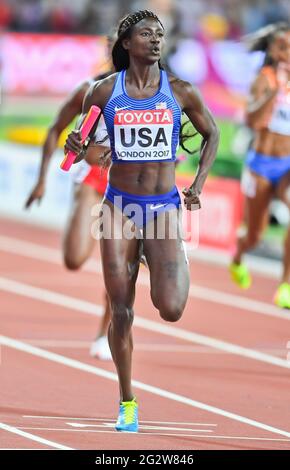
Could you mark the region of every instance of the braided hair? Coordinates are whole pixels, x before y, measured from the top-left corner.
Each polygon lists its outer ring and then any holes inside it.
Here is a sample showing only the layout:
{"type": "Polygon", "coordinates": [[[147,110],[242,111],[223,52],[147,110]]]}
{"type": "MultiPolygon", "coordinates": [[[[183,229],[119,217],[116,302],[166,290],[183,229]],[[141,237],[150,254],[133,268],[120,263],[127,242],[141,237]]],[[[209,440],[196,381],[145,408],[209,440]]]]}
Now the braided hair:
{"type": "MultiPolygon", "coordinates": [[[[146,18],[151,18],[157,21],[161,26],[164,30],[163,26],[156,14],[151,11],[147,10],[141,10],[131,14],[126,15],[119,23],[117,35],[118,37],[113,47],[112,52],[112,60],[115,68],[117,72],[129,67],[129,56],[128,51],[123,48],[122,42],[123,40],[131,37],[132,27],[138,23],[142,20],[146,18]]],[[[159,63],[160,69],[161,67],[159,63]]]]}
{"type": "Polygon", "coordinates": [[[259,29],[259,30],[254,33],[248,35],[243,38],[250,52],[261,51],[266,53],[264,61],[263,66],[268,65],[273,65],[273,60],[269,53],[269,49],[270,45],[277,35],[277,34],[285,32],[290,31],[290,24],[283,22],[279,22],[277,23],[268,25],[259,29]]]}

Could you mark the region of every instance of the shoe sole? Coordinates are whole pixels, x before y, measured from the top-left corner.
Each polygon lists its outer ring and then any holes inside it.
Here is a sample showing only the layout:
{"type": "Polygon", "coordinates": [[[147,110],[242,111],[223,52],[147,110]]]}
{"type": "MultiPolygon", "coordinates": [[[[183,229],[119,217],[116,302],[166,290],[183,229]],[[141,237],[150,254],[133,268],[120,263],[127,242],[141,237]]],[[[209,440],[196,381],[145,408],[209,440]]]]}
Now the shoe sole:
{"type": "Polygon", "coordinates": [[[136,433],[138,432],[138,428],[135,430],[123,429],[119,429],[115,428],[116,431],[119,432],[125,432],[136,433]]]}

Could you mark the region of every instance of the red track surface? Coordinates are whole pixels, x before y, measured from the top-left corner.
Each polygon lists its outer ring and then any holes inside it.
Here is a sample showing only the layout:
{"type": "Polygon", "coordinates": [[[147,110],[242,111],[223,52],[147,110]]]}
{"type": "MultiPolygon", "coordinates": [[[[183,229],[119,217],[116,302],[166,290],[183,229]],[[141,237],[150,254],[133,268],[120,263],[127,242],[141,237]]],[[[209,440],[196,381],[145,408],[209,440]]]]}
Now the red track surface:
{"type": "MultiPolygon", "coordinates": [[[[115,372],[113,364],[92,359],[88,354],[88,349],[97,329],[99,319],[91,313],[95,304],[101,305],[103,293],[101,273],[87,267],[76,273],[67,272],[61,265],[60,234],[1,219],[0,249],[1,335],[36,347],[35,354],[28,353],[11,344],[1,346],[1,359],[0,422],[29,434],[20,436],[8,429],[0,428],[0,448],[22,448],[49,449],[60,445],[76,449],[290,449],[289,400],[289,362],[287,363],[287,343],[290,339],[290,314],[273,308],[268,316],[239,306],[240,297],[270,304],[275,287],[275,281],[256,275],[253,289],[241,294],[230,282],[225,268],[196,261],[191,262],[191,284],[211,290],[192,290],[182,320],[175,324],[165,324],[151,304],[146,270],[141,270],[135,306],[136,321],[134,329],[135,346],[133,375],[135,380],[157,388],[154,393],[135,387],[140,407],[140,434],[122,434],[115,432],[113,426],[118,410],[118,386],[114,380],[98,375],[104,371],[115,372]],[[265,353],[271,358],[278,357],[284,366],[226,351],[222,347],[215,349],[210,345],[213,338],[235,345],[265,353]],[[220,299],[215,302],[215,291],[234,295],[228,306],[220,299]],[[196,343],[194,337],[185,339],[185,331],[203,335],[209,343],[196,343]],[[39,356],[38,348],[58,354],[57,358],[39,356]],[[59,363],[69,358],[79,361],[78,365],[59,363]],[[32,440],[31,435],[51,441],[47,444],[32,440]],[[64,294],[67,307],[63,305],[64,297],[51,297],[55,293],[64,294]],[[206,404],[206,409],[194,402],[187,402],[185,398],[206,404]],[[141,319],[153,320],[153,329],[141,319]],[[238,415],[237,419],[226,416],[225,411],[238,415]],[[88,304],[77,304],[75,299],[86,301],[88,304]],[[54,250],[46,254],[43,246],[54,250]],[[87,371],[84,365],[91,365],[94,369],[87,371]],[[207,407],[217,407],[217,414],[207,407]],[[175,397],[163,395],[171,391],[175,397]],[[247,417],[251,422],[240,422],[247,417]],[[18,245],[17,240],[28,245],[18,245]],[[43,290],[31,290],[31,286],[43,290]],[[167,332],[161,327],[170,327],[167,332]]],[[[250,302],[252,310],[257,307],[250,302]]]]}

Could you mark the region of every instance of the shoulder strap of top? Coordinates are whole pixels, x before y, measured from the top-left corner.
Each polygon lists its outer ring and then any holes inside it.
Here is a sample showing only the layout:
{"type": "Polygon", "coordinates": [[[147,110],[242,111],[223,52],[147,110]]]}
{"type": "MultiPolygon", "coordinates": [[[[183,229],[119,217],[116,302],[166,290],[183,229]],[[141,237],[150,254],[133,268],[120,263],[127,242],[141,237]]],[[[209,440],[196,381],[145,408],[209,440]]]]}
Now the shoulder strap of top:
{"type": "Polygon", "coordinates": [[[123,70],[117,74],[113,88],[111,96],[109,100],[110,101],[116,97],[117,96],[121,95],[123,93],[122,80],[124,70],[123,72],[123,70]]]}
{"type": "Polygon", "coordinates": [[[170,86],[168,76],[166,71],[161,69],[160,72],[161,72],[160,77],[161,81],[160,92],[166,95],[172,95],[171,87],[170,86]]]}

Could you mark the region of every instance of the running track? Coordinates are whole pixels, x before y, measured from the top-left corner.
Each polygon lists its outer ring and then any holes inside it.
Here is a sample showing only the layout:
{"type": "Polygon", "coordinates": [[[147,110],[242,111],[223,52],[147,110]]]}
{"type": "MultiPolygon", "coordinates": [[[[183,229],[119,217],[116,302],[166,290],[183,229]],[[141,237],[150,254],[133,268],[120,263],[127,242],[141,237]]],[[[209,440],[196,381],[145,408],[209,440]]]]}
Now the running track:
{"type": "Polygon", "coordinates": [[[170,324],[162,321],[150,301],[147,271],[140,269],[135,307],[136,316],[134,330],[135,345],[133,374],[136,394],[140,405],[140,434],[122,434],[115,432],[113,427],[118,409],[118,388],[113,364],[92,359],[88,354],[89,345],[97,329],[103,296],[102,279],[97,248],[94,257],[79,273],[67,272],[62,266],[60,248],[60,235],[55,232],[1,219],[0,252],[1,340],[0,441],[1,449],[204,449],[290,449],[289,388],[290,363],[287,359],[287,344],[290,339],[290,313],[275,308],[271,302],[276,282],[270,278],[255,274],[254,287],[244,294],[230,284],[226,268],[196,260],[191,262],[191,282],[190,295],[183,318],[177,323],[170,324]]]}

